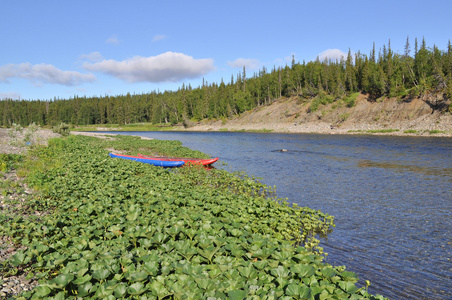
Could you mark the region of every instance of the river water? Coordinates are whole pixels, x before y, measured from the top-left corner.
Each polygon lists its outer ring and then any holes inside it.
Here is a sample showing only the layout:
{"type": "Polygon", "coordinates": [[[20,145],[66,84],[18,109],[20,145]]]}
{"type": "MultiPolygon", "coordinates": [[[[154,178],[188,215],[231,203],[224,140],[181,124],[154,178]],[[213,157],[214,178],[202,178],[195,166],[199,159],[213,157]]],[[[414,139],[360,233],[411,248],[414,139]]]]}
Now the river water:
{"type": "Polygon", "coordinates": [[[279,198],[288,198],[289,202],[316,209],[334,216],[336,226],[326,241],[322,241],[327,257],[327,262],[333,265],[345,265],[347,269],[358,274],[361,287],[366,279],[371,281],[370,293],[383,295],[392,299],[452,299],[452,139],[435,137],[402,137],[363,135],[328,135],[230,132],[111,132],[119,134],[136,135],[159,139],[180,140],[186,147],[219,157],[227,166],[217,162],[215,167],[233,171],[242,171],[261,178],[263,183],[275,187],[279,198]]]}

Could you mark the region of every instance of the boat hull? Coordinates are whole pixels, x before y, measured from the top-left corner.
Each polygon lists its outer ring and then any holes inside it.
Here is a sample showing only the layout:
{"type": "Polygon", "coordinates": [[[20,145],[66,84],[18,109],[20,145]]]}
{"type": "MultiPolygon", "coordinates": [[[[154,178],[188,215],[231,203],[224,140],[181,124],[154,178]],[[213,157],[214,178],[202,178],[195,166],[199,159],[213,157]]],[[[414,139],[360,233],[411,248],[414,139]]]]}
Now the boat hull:
{"type": "Polygon", "coordinates": [[[180,167],[184,165],[185,163],[184,161],[178,160],[172,161],[158,160],[141,157],[121,154],[117,154],[109,153],[109,156],[113,158],[118,158],[135,161],[152,165],[157,166],[168,168],[176,167],[180,167]]]}
{"type": "Polygon", "coordinates": [[[184,158],[174,157],[175,158],[167,157],[162,157],[148,156],[140,154],[138,154],[138,157],[140,157],[154,160],[171,161],[184,161],[186,165],[187,164],[195,164],[199,165],[208,166],[214,163],[219,159],[218,157],[209,159],[188,158],[184,158]]]}

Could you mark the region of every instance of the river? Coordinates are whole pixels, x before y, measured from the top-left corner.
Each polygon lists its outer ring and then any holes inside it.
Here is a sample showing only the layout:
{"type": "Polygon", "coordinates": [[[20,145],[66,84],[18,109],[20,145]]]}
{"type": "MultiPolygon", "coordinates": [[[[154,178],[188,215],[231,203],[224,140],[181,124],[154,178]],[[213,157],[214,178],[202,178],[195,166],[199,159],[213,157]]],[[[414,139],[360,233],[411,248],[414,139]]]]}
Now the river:
{"type": "Polygon", "coordinates": [[[233,171],[242,171],[261,178],[263,183],[276,187],[278,197],[287,198],[289,202],[316,209],[334,216],[336,226],[326,241],[322,241],[327,257],[327,262],[333,265],[343,265],[360,276],[360,286],[364,285],[364,280],[370,280],[369,293],[381,294],[392,299],[452,299],[452,139],[435,137],[403,137],[364,135],[331,135],[229,132],[109,132],[120,134],[135,135],[159,139],[180,140],[186,147],[219,157],[226,165],[217,162],[215,167],[233,171]]]}

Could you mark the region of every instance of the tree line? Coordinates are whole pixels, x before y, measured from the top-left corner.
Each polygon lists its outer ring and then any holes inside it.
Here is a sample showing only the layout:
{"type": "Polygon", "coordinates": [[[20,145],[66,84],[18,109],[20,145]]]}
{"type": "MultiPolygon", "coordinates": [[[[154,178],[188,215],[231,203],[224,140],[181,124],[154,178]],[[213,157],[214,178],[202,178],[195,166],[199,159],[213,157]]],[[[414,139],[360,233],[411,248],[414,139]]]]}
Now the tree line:
{"type": "Polygon", "coordinates": [[[293,96],[308,99],[326,95],[334,100],[340,99],[352,93],[360,92],[368,94],[371,99],[383,97],[414,97],[428,93],[444,94],[444,99],[452,99],[452,48],[450,39],[446,50],[441,50],[435,45],[427,48],[425,39],[419,44],[415,38],[414,51],[407,37],[404,53],[395,53],[391,48],[390,41],[377,52],[374,44],[369,54],[347,52],[347,56],[339,60],[325,59],[299,63],[292,57],[292,64],[268,70],[264,67],[249,78],[244,67],[242,72],[231,76],[230,83],[208,83],[203,80],[202,85],[196,88],[184,84],[176,91],[154,92],[139,94],[132,94],[114,96],[84,97],[75,96],[69,99],[39,100],[19,100],[5,99],[0,101],[0,126],[10,126],[14,123],[25,126],[33,123],[41,125],[55,125],[62,122],[75,125],[104,124],[126,124],[142,122],[150,122],[155,124],[168,123],[174,124],[207,119],[228,118],[254,108],[271,103],[279,98],[293,96]]]}

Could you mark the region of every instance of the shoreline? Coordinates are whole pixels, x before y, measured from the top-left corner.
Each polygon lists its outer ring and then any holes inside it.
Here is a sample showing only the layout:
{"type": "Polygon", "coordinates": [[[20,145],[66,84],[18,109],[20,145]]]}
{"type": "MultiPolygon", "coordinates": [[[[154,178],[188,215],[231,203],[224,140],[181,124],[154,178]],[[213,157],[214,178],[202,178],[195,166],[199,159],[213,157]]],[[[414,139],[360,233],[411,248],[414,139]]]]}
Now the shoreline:
{"type": "Polygon", "coordinates": [[[310,125],[306,128],[301,128],[301,126],[291,125],[286,126],[274,125],[258,127],[252,125],[248,126],[242,126],[238,127],[234,126],[222,126],[200,125],[195,125],[194,127],[172,130],[173,131],[192,131],[196,132],[200,131],[209,132],[213,131],[216,132],[234,132],[243,131],[247,132],[278,133],[309,134],[345,135],[375,135],[398,136],[429,137],[452,137],[452,132],[437,132],[431,133],[427,130],[422,131],[418,130],[415,132],[406,132],[408,129],[391,128],[387,129],[375,128],[365,125],[360,128],[332,128],[328,125],[326,126],[310,125]]]}
{"type": "Polygon", "coordinates": [[[348,126],[343,128],[339,127],[332,127],[328,123],[320,124],[311,123],[309,124],[245,124],[241,125],[231,124],[222,124],[222,121],[206,121],[202,123],[185,127],[181,125],[175,125],[164,127],[166,129],[161,129],[157,127],[148,127],[144,130],[141,128],[136,129],[133,127],[128,128],[128,126],[110,128],[106,127],[93,127],[88,131],[84,131],[87,129],[74,129],[70,134],[97,135],[115,135],[112,133],[98,133],[105,131],[105,132],[142,131],[163,131],[194,132],[247,132],[270,133],[316,134],[341,135],[371,135],[424,137],[452,137],[452,131],[444,131],[433,129],[421,129],[391,128],[383,128],[369,124],[360,124],[356,126],[348,126]],[[90,133],[90,131],[97,131],[97,133],[90,133]]]}

